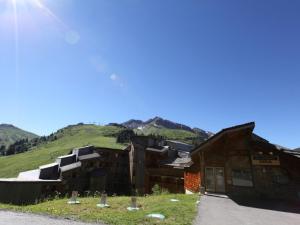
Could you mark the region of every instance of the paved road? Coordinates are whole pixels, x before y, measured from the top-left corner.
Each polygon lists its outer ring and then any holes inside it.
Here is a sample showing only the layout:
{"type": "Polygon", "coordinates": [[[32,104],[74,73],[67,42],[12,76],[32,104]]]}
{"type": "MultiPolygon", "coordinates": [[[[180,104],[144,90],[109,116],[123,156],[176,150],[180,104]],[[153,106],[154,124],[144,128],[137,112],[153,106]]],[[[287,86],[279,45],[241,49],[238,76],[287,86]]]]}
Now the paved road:
{"type": "Polygon", "coordinates": [[[0,211],[0,225],[91,225],[93,224],[82,223],[69,220],[61,219],[56,219],[44,216],[35,215],[31,214],[18,213],[6,211],[0,211]]]}
{"type": "Polygon", "coordinates": [[[205,195],[201,197],[198,214],[195,221],[195,225],[293,225],[300,224],[300,205],[288,205],[284,203],[280,202],[255,202],[251,203],[247,202],[246,204],[238,203],[228,198],[224,198],[205,195]]]}

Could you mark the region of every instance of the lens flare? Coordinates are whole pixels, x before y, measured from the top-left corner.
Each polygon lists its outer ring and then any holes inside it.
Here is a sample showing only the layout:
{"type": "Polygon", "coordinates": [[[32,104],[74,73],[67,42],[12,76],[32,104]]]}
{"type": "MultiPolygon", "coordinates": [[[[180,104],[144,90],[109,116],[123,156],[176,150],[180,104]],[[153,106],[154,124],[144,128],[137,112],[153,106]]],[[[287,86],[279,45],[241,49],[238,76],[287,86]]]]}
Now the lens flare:
{"type": "Polygon", "coordinates": [[[20,72],[19,43],[21,39],[20,36],[22,31],[26,30],[26,26],[24,27],[22,26],[27,24],[23,21],[28,21],[28,18],[33,19],[31,20],[38,23],[43,20],[36,18],[42,16],[50,18],[50,21],[54,22],[55,25],[62,34],[65,42],[71,45],[77,44],[80,39],[79,33],[71,29],[48,7],[44,4],[46,3],[42,0],[0,0],[0,14],[1,18],[5,18],[0,22],[1,23],[5,21],[5,26],[7,25],[11,28],[13,28],[14,36],[15,67],[16,91],[18,96],[20,72]]]}
{"type": "MultiPolygon", "coordinates": [[[[22,27],[23,26],[29,18],[32,19],[30,22],[36,23],[40,22],[43,16],[50,19],[55,25],[62,34],[66,43],[71,44],[76,44],[80,41],[80,36],[78,32],[72,29],[57,16],[50,8],[46,6],[45,2],[42,0],[0,0],[0,8],[7,8],[5,12],[6,14],[10,14],[11,20],[14,24],[15,34],[15,38],[17,41],[20,32],[19,27],[23,30],[27,29],[22,27]]],[[[1,17],[1,11],[0,14],[1,17]]]]}

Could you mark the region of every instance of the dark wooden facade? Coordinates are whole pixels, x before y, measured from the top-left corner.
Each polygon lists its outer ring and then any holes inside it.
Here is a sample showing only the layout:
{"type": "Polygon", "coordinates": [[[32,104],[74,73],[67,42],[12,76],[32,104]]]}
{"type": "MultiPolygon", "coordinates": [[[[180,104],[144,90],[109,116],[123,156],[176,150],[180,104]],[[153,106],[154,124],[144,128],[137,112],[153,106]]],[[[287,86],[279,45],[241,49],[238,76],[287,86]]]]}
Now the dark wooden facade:
{"type": "Polygon", "coordinates": [[[170,149],[163,148],[161,144],[161,140],[149,137],[142,136],[138,136],[133,138],[132,142],[130,155],[131,179],[133,189],[137,190],[138,194],[150,194],[154,185],[159,185],[163,189],[167,190],[171,193],[184,193],[184,172],[183,168],[176,168],[169,166],[164,165],[162,162],[170,158],[170,149]]]}
{"type": "Polygon", "coordinates": [[[197,180],[198,183],[193,182],[193,185],[188,184],[189,180],[185,180],[185,187],[192,192],[198,191],[197,187],[208,192],[216,192],[225,193],[231,196],[236,197],[246,196],[296,200],[300,200],[300,158],[286,152],[279,147],[270,143],[257,135],[253,134],[254,123],[245,124],[223,130],[194,150],[192,154],[192,158],[194,165],[185,170],[187,177],[199,173],[201,178],[197,180]]]}
{"type": "Polygon", "coordinates": [[[89,191],[94,192],[96,191],[101,192],[105,191],[110,194],[126,195],[130,193],[129,166],[129,149],[121,150],[95,147],[92,152],[98,153],[99,157],[84,158],[80,160],[81,165],[77,168],[72,168],[69,170],[63,171],[62,170],[60,180],[61,178],[63,186],[62,191],[66,193],[70,193],[71,191],[76,190],[80,192],[89,191]]]}

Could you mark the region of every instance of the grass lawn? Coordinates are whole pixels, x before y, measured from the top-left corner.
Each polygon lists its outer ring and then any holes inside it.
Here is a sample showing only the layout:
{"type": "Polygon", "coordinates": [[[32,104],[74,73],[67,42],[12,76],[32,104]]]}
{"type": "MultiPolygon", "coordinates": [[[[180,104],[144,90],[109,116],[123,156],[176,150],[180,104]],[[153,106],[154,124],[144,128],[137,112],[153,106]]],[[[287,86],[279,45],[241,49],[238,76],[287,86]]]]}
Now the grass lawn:
{"type": "Polygon", "coordinates": [[[99,198],[80,198],[81,205],[67,205],[67,199],[62,199],[44,202],[36,205],[22,206],[17,206],[0,204],[0,209],[4,209],[18,211],[49,215],[88,222],[103,222],[112,225],[133,225],[137,224],[150,225],[158,224],[171,225],[191,225],[197,212],[196,202],[200,196],[197,195],[170,194],[166,195],[152,196],[142,197],[138,197],[137,204],[142,208],[138,211],[130,212],[126,209],[130,204],[130,197],[108,197],[108,204],[112,207],[103,209],[95,207],[98,202],[99,204],[99,198]],[[161,220],[145,217],[151,213],[159,213],[165,215],[165,220],[161,220]],[[172,197],[181,201],[178,202],[171,202],[172,197]]]}

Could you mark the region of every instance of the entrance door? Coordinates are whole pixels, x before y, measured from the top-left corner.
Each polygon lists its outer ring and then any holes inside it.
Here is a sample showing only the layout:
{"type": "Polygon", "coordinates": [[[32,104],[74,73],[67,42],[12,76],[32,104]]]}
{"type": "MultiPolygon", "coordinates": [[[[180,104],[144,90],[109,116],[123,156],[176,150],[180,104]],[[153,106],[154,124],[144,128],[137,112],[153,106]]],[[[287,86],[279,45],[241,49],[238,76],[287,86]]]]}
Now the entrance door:
{"type": "Polygon", "coordinates": [[[209,167],[208,169],[208,166],[205,170],[205,180],[206,190],[210,192],[215,192],[215,183],[214,172],[214,168],[209,167]]]}
{"type": "Polygon", "coordinates": [[[206,191],[213,192],[225,193],[225,185],[224,172],[224,168],[220,167],[206,167],[205,170],[205,181],[206,191]]]}
{"type": "Polygon", "coordinates": [[[224,172],[224,168],[214,168],[216,184],[216,192],[224,193],[225,191],[225,185],[224,172]]]}

